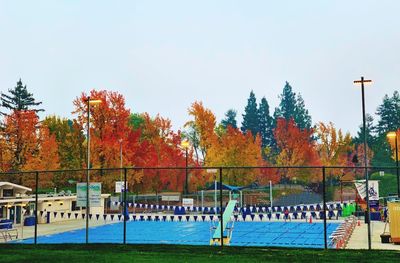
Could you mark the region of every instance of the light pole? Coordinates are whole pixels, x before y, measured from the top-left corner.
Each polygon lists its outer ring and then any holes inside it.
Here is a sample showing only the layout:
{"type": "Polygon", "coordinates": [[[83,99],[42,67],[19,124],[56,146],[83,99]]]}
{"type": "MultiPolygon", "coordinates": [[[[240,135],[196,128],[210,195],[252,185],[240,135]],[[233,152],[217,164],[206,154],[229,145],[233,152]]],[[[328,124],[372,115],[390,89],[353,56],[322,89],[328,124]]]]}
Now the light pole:
{"type": "MultiPolygon", "coordinates": [[[[119,141],[120,151],[120,181],[121,185],[120,200],[121,204],[122,202],[122,194],[123,188],[125,191],[125,181],[123,184],[124,187],[122,188],[122,169],[123,165],[122,156],[122,141],[124,140],[120,139],[117,141],[119,141]]],[[[123,209],[121,206],[121,214],[123,210],[123,209]]]]}
{"type": "Polygon", "coordinates": [[[91,100],[89,95],[89,97],[87,97],[87,172],[86,183],[87,187],[86,194],[86,244],[88,244],[89,238],[89,217],[90,211],[89,192],[90,172],[90,105],[100,104],[102,100],[91,100]]]}
{"type": "Polygon", "coordinates": [[[365,105],[364,84],[367,83],[372,83],[372,80],[365,80],[363,76],[362,75],[360,80],[356,80],[352,83],[359,85],[357,84],[361,84],[362,102],[363,125],[364,141],[363,143],[364,147],[364,166],[365,170],[366,190],[366,198],[367,208],[366,219],[368,231],[368,248],[370,251],[371,247],[371,237],[370,216],[370,212],[369,195],[368,180],[369,180],[368,176],[367,157],[367,143],[366,122],[365,105]]]}
{"type": "Polygon", "coordinates": [[[184,194],[188,195],[188,149],[190,145],[189,141],[187,140],[185,140],[181,142],[181,146],[185,149],[185,185],[184,194]]]}
{"type": "Polygon", "coordinates": [[[397,132],[389,132],[387,135],[388,138],[396,140],[395,141],[395,149],[396,167],[397,185],[397,192],[399,198],[400,196],[400,187],[399,170],[399,166],[398,149],[398,139],[397,132]]]}

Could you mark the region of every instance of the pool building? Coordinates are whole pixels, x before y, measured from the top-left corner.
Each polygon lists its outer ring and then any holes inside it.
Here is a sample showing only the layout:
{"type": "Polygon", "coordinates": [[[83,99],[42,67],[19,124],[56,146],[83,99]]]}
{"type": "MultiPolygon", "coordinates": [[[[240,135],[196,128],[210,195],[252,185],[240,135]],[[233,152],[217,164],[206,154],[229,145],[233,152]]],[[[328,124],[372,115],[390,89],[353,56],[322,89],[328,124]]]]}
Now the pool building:
{"type": "MultiPolygon", "coordinates": [[[[27,194],[33,191],[31,188],[8,182],[0,182],[0,220],[10,220],[15,225],[21,225],[24,220],[28,217],[33,217],[35,206],[35,195],[27,194]]],[[[77,207],[77,198],[76,194],[67,193],[62,191],[58,193],[40,194],[38,196],[38,211],[40,214],[38,217],[38,224],[51,223],[60,221],[73,220],[78,218],[74,216],[66,217],[57,216],[57,214],[66,214],[77,213],[80,215],[86,213],[85,207],[77,207]]],[[[101,205],[98,207],[91,207],[90,212],[94,214],[104,215],[106,200],[111,194],[101,194],[101,205]]]]}

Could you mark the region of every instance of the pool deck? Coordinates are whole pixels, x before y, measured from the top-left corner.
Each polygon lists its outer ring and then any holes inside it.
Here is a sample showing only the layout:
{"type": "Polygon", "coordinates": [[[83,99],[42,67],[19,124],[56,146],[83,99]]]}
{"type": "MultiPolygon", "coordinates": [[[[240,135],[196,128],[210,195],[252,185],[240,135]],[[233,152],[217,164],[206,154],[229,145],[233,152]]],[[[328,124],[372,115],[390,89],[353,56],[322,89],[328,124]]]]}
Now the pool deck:
{"type": "MultiPolygon", "coordinates": [[[[400,245],[395,245],[390,243],[386,244],[381,243],[380,235],[384,232],[385,223],[378,221],[371,221],[371,245],[372,249],[396,250],[400,250],[400,245]]],[[[349,241],[345,249],[368,249],[368,243],[367,232],[368,234],[367,226],[364,222],[360,222],[360,226],[356,226],[352,235],[351,236],[349,241]]],[[[386,231],[387,233],[389,230],[389,226],[387,226],[386,231]]]]}
{"type": "MultiPolygon", "coordinates": [[[[38,224],[37,231],[38,236],[43,236],[47,235],[60,233],[74,230],[79,229],[85,228],[86,224],[86,219],[79,219],[77,220],[72,220],[56,222],[48,224],[38,224]]],[[[34,237],[34,226],[19,226],[17,227],[19,235],[19,239],[25,239],[34,237]]],[[[108,224],[117,223],[116,221],[93,220],[89,220],[89,227],[108,224]]],[[[0,239],[0,243],[4,243],[4,239],[0,239]]]]}

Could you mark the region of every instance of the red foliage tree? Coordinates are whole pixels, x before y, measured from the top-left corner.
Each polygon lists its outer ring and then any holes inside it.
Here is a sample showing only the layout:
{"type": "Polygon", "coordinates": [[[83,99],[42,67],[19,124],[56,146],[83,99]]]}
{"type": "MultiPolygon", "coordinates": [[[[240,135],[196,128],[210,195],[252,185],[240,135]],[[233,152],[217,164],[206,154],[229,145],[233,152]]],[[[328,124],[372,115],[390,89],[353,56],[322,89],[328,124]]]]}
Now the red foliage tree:
{"type": "MultiPolygon", "coordinates": [[[[125,100],[123,96],[116,92],[102,90],[102,91],[91,90],[90,95],[91,100],[101,100],[101,104],[90,106],[91,124],[90,130],[91,138],[90,146],[91,150],[91,162],[93,167],[102,168],[119,167],[120,155],[120,141],[121,139],[123,149],[127,149],[128,140],[130,129],[128,126],[130,111],[125,108],[125,100]]],[[[87,103],[88,96],[83,93],[80,97],[74,100],[75,110],[73,113],[78,114],[78,121],[82,127],[87,127],[87,112],[88,108],[87,103]]]]}
{"type": "MultiPolygon", "coordinates": [[[[313,131],[305,129],[303,130],[299,129],[292,118],[288,121],[282,118],[277,119],[277,125],[274,134],[280,152],[277,157],[277,164],[281,166],[316,166],[321,164],[316,150],[314,141],[311,138],[313,131]]],[[[283,180],[287,181],[295,177],[306,182],[312,182],[320,180],[319,176],[320,172],[313,169],[290,169],[286,168],[284,169],[280,169],[280,173],[283,180]]]]}

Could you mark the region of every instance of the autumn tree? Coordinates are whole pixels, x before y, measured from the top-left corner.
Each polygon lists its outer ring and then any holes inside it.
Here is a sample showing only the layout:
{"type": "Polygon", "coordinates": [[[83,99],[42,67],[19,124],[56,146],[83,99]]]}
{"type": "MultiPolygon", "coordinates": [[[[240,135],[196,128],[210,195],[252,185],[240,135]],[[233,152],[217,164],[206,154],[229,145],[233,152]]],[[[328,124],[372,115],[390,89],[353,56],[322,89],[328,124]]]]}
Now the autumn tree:
{"type": "MultiPolygon", "coordinates": [[[[274,131],[274,134],[279,152],[276,159],[277,165],[282,166],[312,166],[319,165],[320,161],[314,143],[311,139],[313,130],[300,129],[295,123],[293,118],[288,121],[283,118],[278,118],[276,127],[274,131]]],[[[319,180],[319,172],[315,171],[315,169],[285,169],[280,169],[281,176],[283,181],[287,182],[294,177],[305,182],[312,182],[319,180]]]]}
{"type": "MultiPolygon", "coordinates": [[[[119,166],[120,159],[119,152],[121,139],[123,148],[126,149],[128,135],[130,130],[128,123],[130,114],[129,110],[125,108],[125,100],[123,96],[116,92],[102,90],[102,91],[91,90],[90,97],[93,100],[101,100],[102,103],[98,105],[94,105],[90,107],[91,125],[90,129],[91,139],[90,143],[92,167],[102,168],[117,167],[119,166]]],[[[87,103],[88,96],[83,92],[82,95],[74,100],[75,109],[73,113],[78,115],[77,118],[78,124],[82,127],[87,127],[87,112],[88,108],[87,103]]]]}
{"type": "Polygon", "coordinates": [[[56,116],[48,116],[42,121],[42,125],[48,128],[50,133],[55,136],[58,147],[58,153],[60,164],[59,164],[61,169],[77,169],[82,168],[85,162],[85,158],[86,150],[84,146],[85,137],[83,133],[83,129],[76,120],[70,120],[65,118],[61,118],[56,116]]]}
{"type": "Polygon", "coordinates": [[[5,144],[4,151],[9,155],[10,159],[8,160],[9,164],[9,169],[17,171],[22,170],[34,152],[36,151],[37,141],[36,129],[39,121],[37,116],[35,112],[27,110],[28,111],[14,111],[10,114],[5,117],[4,128],[3,133],[2,140],[5,144]]]}
{"type": "MultiPolygon", "coordinates": [[[[58,147],[55,135],[50,133],[49,127],[44,126],[40,126],[39,130],[37,143],[35,151],[32,151],[27,153],[29,157],[26,163],[23,168],[27,171],[37,170],[41,171],[48,170],[52,171],[56,170],[60,168],[60,162],[58,154],[58,147]]],[[[46,179],[50,181],[48,177],[46,179]]]]}
{"type": "MultiPolygon", "coordinates": [[[[181,167],[185,165],[185,156],[180,146],[182,137],[179,131],[177,133],[172,130],[171,121],[158,115],[152,119],[146,112],[139,116],[143,121],[133,129],[130,134],[128,147],[130,148],[128,159],[132,164],[147,167],[181,167]]],[[[185,174],[184,170],[172,169],[151,169],[145,171],[138,182],[142,185],[143,190],[159,192],[166,189],[178,191],[182,191],[184,184],[185,174]]],[[[192,160],[191,156],[188,160],[192,160]]]]}
{"type": "Polygon", "coordinates": [[[194,122],[190,122],[190,123],[185,124],[185,131],[182,132],[182,137],[187,140],[190,141],[192,148],[193,146],[194,153],[196,160],[197,163],[200,163],[201,161],[200,159],[204,160],[200,146],[200,135],[197,130],[194,122]]]}
{"type": "MultiPolygon", "coordinates": [[[[317,126],[316,133],[318,138],[317,147],[318,154],[322,164],[326,166],[345,166],[348,164],[351,153],[354,151],[354,147],[352,144],[352,139],[349,133],[346,133],[344,136],[341,129],[337,130],[332,122],[326,124],[319,122],[317,126]]],[[[344,171],[343,169],[328,169],[327,171],[328,177],[332,180],[336,176],[342,176],[344,171]]]]}
{"type": "MultiPolygon", "coordinates": [[[[203,106],[202,102],[194,102],[189,109],[189,115],[195,119],[186,123],[185,126],[187,129],[188,127],[196,134],[192,137],[188,138],[197,140],[198,138],[198,143],[199,151],[201,154],[203,162],[203,165],[207,163],[207,151],[215,141],[217,137],[214,130],[216,125],[216,118],[214,114],[208,109],[203,106]]],[[[197,141],[191,141],[193,145],[197,144],[197,141]]]]}
{"type": "MultiPolygon", "coordinates": [[[[210,166],[231,166],[235,167],[250,166],[265,166],[266,164],[261,155],[261,138],[258,134],[255,139],[254,139],[251,133],[246,133],[244,134],[238,129],[228,126],[227,131],[213,143],[209,150],[207,159],[210,166]]],[[[235,185],[240,185],[242,186],[257,182],[264,185],[269,180],[276,180],[276,175],[275,170],[246,169],[242,169],[229,169],[224,171],[224,182],[235,185]]]]}
{"type": "Polygon", "coordinates": [[[12,152],[10,147],[8,147],[7,142],[7,137],[5,132],[4,131],[3,127],[1,127],[0,130],[0,172],[5,172],[10,170],[12,161],[12,152]]]}

